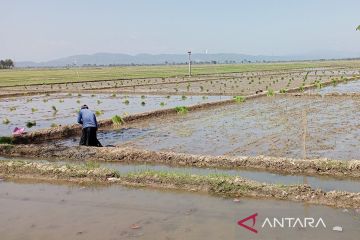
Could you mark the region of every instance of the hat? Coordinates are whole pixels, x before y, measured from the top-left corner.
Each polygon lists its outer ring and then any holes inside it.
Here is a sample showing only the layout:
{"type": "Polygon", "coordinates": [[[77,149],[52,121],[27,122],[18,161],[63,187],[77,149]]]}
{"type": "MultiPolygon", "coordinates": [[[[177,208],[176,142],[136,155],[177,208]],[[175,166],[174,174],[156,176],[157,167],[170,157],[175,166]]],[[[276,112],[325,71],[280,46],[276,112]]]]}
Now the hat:
{"type": "Polygon", "coordinates": [[[88,106],[85,104],[81,106],[81,109],[88,109],[88,106]]]}

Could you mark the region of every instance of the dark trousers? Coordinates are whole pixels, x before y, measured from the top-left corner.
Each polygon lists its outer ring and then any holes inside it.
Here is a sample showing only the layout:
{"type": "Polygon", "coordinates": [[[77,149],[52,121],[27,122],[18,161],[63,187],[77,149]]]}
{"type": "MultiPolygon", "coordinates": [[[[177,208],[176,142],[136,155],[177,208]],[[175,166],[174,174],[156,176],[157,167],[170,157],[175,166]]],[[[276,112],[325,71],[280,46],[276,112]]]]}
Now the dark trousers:
{"type": "Polygon", "coordinates": [[[97,136],[97,128],[93,127],[82,128],[82,135],[80,141],[80,145],[91,146],[93,146],[102,147],[101,143],[98,141],[97,136]]]}

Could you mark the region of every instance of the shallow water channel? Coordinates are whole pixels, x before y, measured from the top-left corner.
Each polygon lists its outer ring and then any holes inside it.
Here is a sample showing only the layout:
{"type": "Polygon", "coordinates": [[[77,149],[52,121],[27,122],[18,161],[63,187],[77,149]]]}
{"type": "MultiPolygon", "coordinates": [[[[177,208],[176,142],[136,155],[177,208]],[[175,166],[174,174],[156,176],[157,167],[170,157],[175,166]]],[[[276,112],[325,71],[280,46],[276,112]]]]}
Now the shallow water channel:
{"type": "Polygon", "coordinates": [[[144,189],[131,189],[114,185],[109,187],[59,185],[31,182],[12,182],[0,181],[0,235],[2,240],[19,239],[35,240],[42,239],[52,240],[63,239],[148,239],[254,239],[338,239],[358,239],[360,220],[360,213],[355,210],[332,209],[327,207],[306,205],[281,201],[258,200],[245,198],[236,203],[231,199],[227,199],[194,193],[161,191],[144,189]],[[272,219],[290,218],[314,218],[316,222],[321,217],[326,227],[320,225],[316,228],[306,227],[280,227],[272,228],[268,225],[262,226],[266,218],[272,219]],[[259,214],[253,227],[251,220],[245,223],[259,232],[254,233],[238,225],[238,221],[255,213],[259,214]],[[332,231],[333,226],[343,226],[343,232],[332,231]]]}

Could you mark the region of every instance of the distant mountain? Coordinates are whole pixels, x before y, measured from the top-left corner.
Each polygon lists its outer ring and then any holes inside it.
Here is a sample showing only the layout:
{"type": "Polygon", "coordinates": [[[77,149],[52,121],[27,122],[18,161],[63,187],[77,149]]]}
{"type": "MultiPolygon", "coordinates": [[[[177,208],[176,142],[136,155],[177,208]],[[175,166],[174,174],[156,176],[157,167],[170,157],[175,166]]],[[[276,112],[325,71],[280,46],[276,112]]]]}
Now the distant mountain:
{"type": "MultiPolygon", "coordinates": [[[[178,64],[185,63],[189,60],[187,54],[160,54],[156,55],[148,54],[143,54],[133,55],[109,53],[98,53],[90,55],[76,55],[43,62],[30,62],[32,61],[15,62],[15,67],[54,67],[77,66],[95,65],[99,66],[104,65],[133,65],[131,64],[140,65],[163,64],[178,64]]],[[[330,54],[326,54],[326,57],[321,57],[325,54],[312,54],[300,56],[275,56],[255,55],[235,54],[229,53],[207,54],[195,53],[191,55],[192,62],[203,63],[210,63],[215,61],[217,63],[239,63],[249,61],[253,62],[270,61],[280,61],[303,60],[313,60],[322,58],[326,59],[339,57],[338,55],[330,54]]],[[[351,54],[352,56],[346,55],[349,57],[353,57],[357,54],[351,54]]]]}

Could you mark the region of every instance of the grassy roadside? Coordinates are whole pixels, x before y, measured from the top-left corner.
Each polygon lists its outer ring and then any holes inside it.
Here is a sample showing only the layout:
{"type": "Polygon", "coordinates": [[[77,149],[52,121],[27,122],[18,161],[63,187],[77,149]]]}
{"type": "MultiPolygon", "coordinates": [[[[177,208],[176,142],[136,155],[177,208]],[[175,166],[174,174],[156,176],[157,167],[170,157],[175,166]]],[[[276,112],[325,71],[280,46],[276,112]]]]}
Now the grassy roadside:
{"type": "MultiPolygon", "coordinates": [[[[176,65],[172,66],[142,66],[120,67],[104,67],[82,68],[62,68],[24,69],[0,70],[0,87],[7,86],[42,84],[64,83],[69,82],[80,82],[96,80],[128,79],[139,78],[165,77],[180,76],[186,76],[188,69],[186,65],[176,65]]],[[[341,60],[337,61],[322,61],[300,62],[265,63],[222,65],[193,65],[193,75],[204,74],[214,74],[239,72],[277,70],[286,70],[306,68],[337,67],[360,67],[360,61],[356,60],[341,60]]]]}

